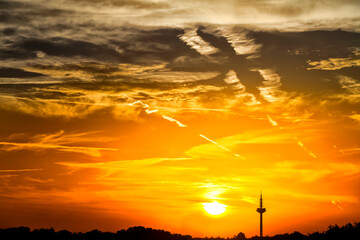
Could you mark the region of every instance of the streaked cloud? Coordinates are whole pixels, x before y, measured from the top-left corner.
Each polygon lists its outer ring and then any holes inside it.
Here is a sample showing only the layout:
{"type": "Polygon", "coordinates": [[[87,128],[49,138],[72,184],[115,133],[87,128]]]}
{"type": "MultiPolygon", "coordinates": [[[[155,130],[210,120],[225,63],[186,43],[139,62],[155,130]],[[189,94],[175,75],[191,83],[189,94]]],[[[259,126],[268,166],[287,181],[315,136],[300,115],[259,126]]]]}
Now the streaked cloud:
{"type": "Polygon", "coordinates": [[[96,157],[101,157],[101,151],[117,151],[120,149],[98,147],[80,146],[71,146],[66,144],[73,144],[77,142],[95,142],[100,140],[107,141],[110,139],[106,138],[101,138],[91,137],[92,133],[73,133],[67,134],[63,131],[53,134],[42,134],[31,137],[29,142],[13,142],[1,141],[0,144],[3,150],[10,151],[23,150],[21,149],[29,150],[33,150],[37,151],[51,149],[62,151],[70,152],[81,153],[96,157]]]}
{"type": "Polygon", "coordinates": [[[246,91],[245,90],[245,86],[242,84],[241,84],[239,79],[238,79],[234,70],[230,70],[226,75],[224,79],[224,82],[230,85],[234,88],[242,92],[246,91]]]}
{"type": "Polygon", "coordinates": [[[212,46],[207,42],[203,40],[200,36],[197,35],[197,29],[195,28],[191,28],[193,29],[185,29],[185,33],[179,36],[179,38],[192,48],[194,49],[202,55],[209,55],[218,52],[218,49],[212,46]]]}
{"type": "Polygon", "coordinates": [[[308,65],[314,66],[306,69],[310,70],[338,70],[344,68],[355,67],[360,66],[360,58],[359,60],[360,53],[360,49],[356,48],[352,53],[353,53],[351,57],[345,58],[330,58],[326,60],[316,61],[308,61],[308,65]]]}
{"type": "Polygon", "coordinates": [[[0,169],[0,172],[6,173],[11,172],[9,173],[14,172],[25,172],[40,171],[44,169],[0,169]]]}
{"type": "Polygon", "coordinates": [[[360,85],[359,81],[353,78],[341,75],[339,76],[338,77],[338,81],[341,87],[345,92],[346,93],[339,93],[331,95],[331,98],[345,100],[351,103],[358,103],[360,100],[360,85]]]}
{"type": "Polygon", "coordinates": [[[4,142],[0,142],[0,146],[1,145],[5,146],[7,151],[11,151],[25,149],[40,149],[38,150],[45,149],[56,149],[61,151],[65,151],[81,153],[87,154],[91,156],[98,157],[102,156],[101,155],[100,151],[118,151],[118,149],[108,148],[86,147],[79,147],[69,146],[55,145],[40,143],[22,143],[4,142]]]}
{"type": "Polygon", "coordinates": [[[189,158],[154,158],[150,159],[130,160],[113,161],[107,162],[87,163],[83,163],[61,162],[57,162],[56,164],[62,165],[73,168],[90,168],[103,169],[111,171],[111,172],[126,169],[131,170],[127,168],[133,167],[133,168],[150,166],[158,164],[167,161],[183,161],[192,160],[189,158]]]}
{"type": "Polygon", "coordinates": [[[264,87],[258,87],[260,91],[260,93],[265,100],[269,102],[274,102],[286,99],[286,94],[285,92],[280,90],[280,88],[282,85],[280,76],[274,72],[270,69],[260,69],[256,71],[258,71],[264,79],[263,83],[264,87]]]}
{"type": "Polygon", "coordinates": [[[250,106],[260,104],[260,103],[253,94],[246,92],[246,88],[240,81],[237,76],[236,72],[233,70],[229,70],[226,74],[224,80],[224,82],[230,86],[230,88],[234,89],[235,93],[236,92],[235,96],[239,99],[245,103],[243,104],[250,106]]]}
{"type": "Polygon", "coordinates": [[[360,95],[360,83],[359,81],[349,77],[343,76],[342,75],[339,79],[339,83],[340,83],[342,88],[346,90],[346,92],[347,92],[353,95],[360,95]]]}
{"type": "Polygon", "coordinates": [[[258,53],[261,47],[261,45],[256,43],[255,40],[250,37],[249,38],[249,33],[247,29],[233,26],[231,27],[227,26],[229,27],[223,26],[225,27],[209,27],[206,31],[225,37],[231,45],[237,55],[249,55],[248,58],[254,58],[258,57],[257,53],[258,53]]]}
{"type": "Polygon", "coordinates": [[[86,82],[104,79],[116,81],[121,81],[128,82],[126,81],[156,82],[187,82],[203,80],[214,77],[220,73],[216,72],[197,72],[199,73],[191,72],[191,73],[180,71],[174,71],[166,67],[165,64],[157,64],[149,66],[144,66],[132,64],[104,64],[89,62],[80,63],[56,66],[50,65],[39,65],[25,68],[29,71],[32,71],[39,74],[46,75],[54,79],[59,80],[74,79],[84,81],[86,82]]]}

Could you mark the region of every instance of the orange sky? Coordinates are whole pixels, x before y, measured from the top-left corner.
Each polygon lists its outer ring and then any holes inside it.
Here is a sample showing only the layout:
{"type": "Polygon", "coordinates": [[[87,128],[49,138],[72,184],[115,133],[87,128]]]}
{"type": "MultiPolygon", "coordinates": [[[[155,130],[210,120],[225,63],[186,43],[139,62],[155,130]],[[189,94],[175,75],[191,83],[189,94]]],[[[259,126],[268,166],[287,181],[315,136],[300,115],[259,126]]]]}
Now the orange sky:
{"type": "Polygon", "coordinates": [[[93,229],[112,231],[139,225],[202,237],[207,236],[231,237],[242,231],[249,237],[259,233],[259,215],[256,211],[261,189],[267,211],[264,215],[264,236],[294,231],[306,233],[325,230],[328,225],[359,221],[360,213],[360,111],[359,57],[360,53],[359,16],[352,10],[360,8],[356,1],[338,1],[326,6],[311,0],[294,6],[287,1],[262,1],[261,8],[248,1],[231,1],[229,7],[215,1],[173,1],[140,1],[136,2],[116,1],[100,4],[90,0],[43,4],[39,1],[5,2],[4,9],[10,13],[2,26],[0,83],[0,227],[28,226],[32,228],[53,227],[57,230],[86,231],[93,229]],[[214,202],[222,204],[226,212],[215,216],[206,212],[204,206],[214,202]],[[243,20],[237,18],[237,13],[250,11],[261,19],[245,15],[243,20]],[[328,20],[336,7],[339,14],[338,19],[328,20]],[[228,15],[230,5],[239,9],[228,15]],[[275,29],[268,24],[279,23],[275,29]],[[128,17],[117,21],[121,14],[128,17]]]}

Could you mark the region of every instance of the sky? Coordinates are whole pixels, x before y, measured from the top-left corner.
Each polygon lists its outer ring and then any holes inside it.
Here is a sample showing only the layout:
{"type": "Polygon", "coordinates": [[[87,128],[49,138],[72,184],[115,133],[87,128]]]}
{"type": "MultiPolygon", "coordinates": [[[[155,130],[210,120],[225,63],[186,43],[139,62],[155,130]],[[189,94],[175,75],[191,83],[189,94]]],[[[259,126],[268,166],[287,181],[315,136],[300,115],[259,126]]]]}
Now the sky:
{"type": "Polygon", "coordinates": [[[87,231],[94,229],[113,231],[138,225],[201,237],[208,236],[231,237],[242,231],[248,237],[259,234],[259,195],[262,190],[264,202],[264,236],[295,231],[306,233],[325,230],[329,224],[342,224],[360,221],[360,2],[355,0],[312,1],[268,0],[230,0],[226,1],[204,0],[82,0],[76,1],[2,0],[0,7],[0,227],[54,228],[58,230],[87,231]]]}

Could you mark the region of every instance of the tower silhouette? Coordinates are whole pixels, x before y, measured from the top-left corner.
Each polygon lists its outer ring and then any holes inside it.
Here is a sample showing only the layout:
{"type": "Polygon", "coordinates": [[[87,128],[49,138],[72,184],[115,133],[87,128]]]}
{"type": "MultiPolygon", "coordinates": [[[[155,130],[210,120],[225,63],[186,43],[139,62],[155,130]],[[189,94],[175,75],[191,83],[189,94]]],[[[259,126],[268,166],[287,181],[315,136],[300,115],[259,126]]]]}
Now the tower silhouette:
{"type": "Polygon", "coordinates": [[[262,203],[262,193],[261,191],[260,198],[260,208],[257,208],[257,212],[261,213],[260,214],[260,238],[264,237],[263,236],[263,220],[262,216],[263,214],[266,210],[266,208],[263,208],[262,203]]]}

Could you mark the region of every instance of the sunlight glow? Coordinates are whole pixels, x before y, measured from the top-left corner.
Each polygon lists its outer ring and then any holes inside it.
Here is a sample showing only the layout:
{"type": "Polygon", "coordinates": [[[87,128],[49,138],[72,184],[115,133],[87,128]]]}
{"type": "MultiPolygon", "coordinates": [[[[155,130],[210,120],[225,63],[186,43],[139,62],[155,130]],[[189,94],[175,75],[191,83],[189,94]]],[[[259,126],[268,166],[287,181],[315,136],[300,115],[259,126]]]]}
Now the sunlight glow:
{"type": "Polygon", "coordinates": [[[209,203],[203,203],[204,208],[206,212],[212,215],[219,215],[225,212],[227,206],[223,204],[219,203],[216,201],[209,203]]]}

